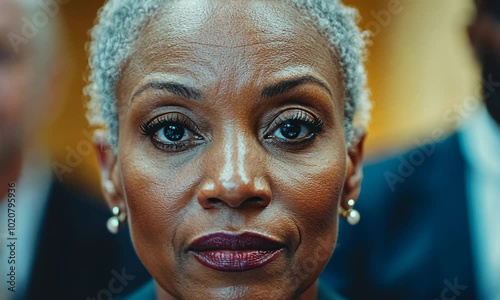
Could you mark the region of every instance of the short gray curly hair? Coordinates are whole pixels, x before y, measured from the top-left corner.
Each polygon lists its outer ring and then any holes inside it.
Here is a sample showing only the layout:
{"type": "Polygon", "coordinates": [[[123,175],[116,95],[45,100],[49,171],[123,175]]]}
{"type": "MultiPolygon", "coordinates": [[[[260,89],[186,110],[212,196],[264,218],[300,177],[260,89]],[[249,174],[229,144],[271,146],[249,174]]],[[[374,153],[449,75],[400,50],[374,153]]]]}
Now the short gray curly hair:
{"type": "MultiPolygon", "coordinates": [[[[88,46],[90,74],[88,80],[89,84],[85,89],[85,94],[89,97],[87,118],[91,126],[100,127],[107,130],[107,138],[116,153],[118,149],[118,121],[115,88],[122,65],[131,54],[134,43],[140,31],[149,18],[153,17],[165,0],[109,0],[99,11],[96,24],[91,31],[91,40],[88,46]]],[[[356,9],[346,6],[339,0],[282,0],[294,7],[305,17],[311,21],[330,44],[333,52],[338,56],[345,87],[345,100],[344,123],[346,139],[349,148],[356,137],[354,127],[366,128],[369,119],[370,103],[366,86],[367,78],[365,68],[363,63],[365,58],[365,42],[366,34],[360,31],[356,24],[358,13],[356,9]]]]}

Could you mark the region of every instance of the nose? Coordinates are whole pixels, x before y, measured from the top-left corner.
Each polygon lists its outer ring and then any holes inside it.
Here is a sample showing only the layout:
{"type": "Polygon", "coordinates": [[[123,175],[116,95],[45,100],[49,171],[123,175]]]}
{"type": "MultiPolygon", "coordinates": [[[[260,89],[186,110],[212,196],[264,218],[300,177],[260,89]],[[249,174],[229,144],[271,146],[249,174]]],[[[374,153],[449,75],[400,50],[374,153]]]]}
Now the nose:
{"type": "Polygon", "coordinates": [[[263,166],[263,156],[244,135],[234,137],[227,133],[225,140],[212,148],[206,159],[204,164],[206,178],[203,182],[197,196],[199,204],[206,209],[221,207],[240,208],[265,208],[270,204],[272,197],[272,192],[269,183],[266,179],[265,172],[265,166],[263,166]]]}

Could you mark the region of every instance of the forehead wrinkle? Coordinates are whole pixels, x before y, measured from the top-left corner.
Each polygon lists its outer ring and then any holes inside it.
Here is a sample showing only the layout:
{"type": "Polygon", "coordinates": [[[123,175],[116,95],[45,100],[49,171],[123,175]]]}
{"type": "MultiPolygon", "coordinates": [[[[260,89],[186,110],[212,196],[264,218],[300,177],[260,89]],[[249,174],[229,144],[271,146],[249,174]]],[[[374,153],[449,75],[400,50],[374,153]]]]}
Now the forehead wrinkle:
{"type": "Polygon", "coordinates": [[[158,42],[148,42],[147,38],[143,41],[141,37],[138,47],[127,60],[122,68],[121,77],[117,83],[117,88],[120,98],[125,99],[130,99],[134,90],[136,90],[140,84],[126,84],[124,83],[138,81],[142,84],[145,84],[147,80],[164,80],[166,75],[168,77],[180,75],[184,82],[189,79],[193,81],[192,85],[198,87],[204,88],[196,79],[200,77],[200,74],[207,74],[208,77],[214,77],[216,70],[209,64],[203,64],[201,58],[193,68],[186,67],[186,55],[172,55],[178,53],[192,54],[196,52],[188,49],[181,49],[180,44],[165,46],[170,49],[167,51],[160,51],[165,48],[158,42]],[[170,56],[167,64],[159,64],[158,61],[164,61],[164,55],[170,56]]]}
{"type": "Polygon", "coordinates": [[[258,42],[252,42],[244,44],[238,45],[224,45],[206,42],[186,41],[185,40],[184,44],[189,45],[208,46],[209,47],[220,48],[233,49],[246,48],[256,46],[264,46],[269,45],[278,44],[282,45],[287,43],[287,41],[282,41],[274,40],[276,41],[258,42]]]}
{"type": "MultiPolygon", "coordinates": [[[[180,51],[187,46],[186,52],[190,50],[191,46],[198,46],[231,49],[245,48],[259,46],[275,45],[279,47],[285,46],[297,38],[297,28],[301,28],[299,37],[305,40],[300,43],[313,45],[319,42],[326,47],[312,47],[313,50],[321,51],[317,48],[323,48],[331,54],[328,43],[311,23],[306,21],[293,7],[282,2],[275,2],[270,6],[268,1],[243,1],[251,4],[244,6],[239,2],[235,9],[228,8],[224,9],[222,1],[207,1],[205,6],[198,7],[193,11],[186,11],[186,3],[179,6],[173,5],[181,2],[174,2],[169,5],[165,4],[158,14],[148,24],[145,31],[156,37],[154,39],[168,49],[179,47],[180,51]],[[236,16],[242,23],[250,22],[240,29],[233,25],[233,20],[236,16]],[[175,13],[175,9],[180,9],[182,13],[175,13]],[[285,9],[278,10],[278,6],[285,9]],[[214,38],[214,34],[221,36],[214,38]],[[220,43],[213,42],[218,39],[220,43]],[[223,18],[228,14],[229,18],[223,18]],[[174,28],[170,32],[168,28],[174,28]]],[[[156,43],[145,43],[148,48],[155,47],[156,43]]]]}

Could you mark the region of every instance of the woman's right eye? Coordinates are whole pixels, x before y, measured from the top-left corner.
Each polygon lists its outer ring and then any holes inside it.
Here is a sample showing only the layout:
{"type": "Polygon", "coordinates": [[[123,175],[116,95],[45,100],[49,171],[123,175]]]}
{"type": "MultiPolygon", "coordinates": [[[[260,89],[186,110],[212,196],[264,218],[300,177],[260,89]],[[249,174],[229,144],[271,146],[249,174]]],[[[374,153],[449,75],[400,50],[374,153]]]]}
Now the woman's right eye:
{"type": "Polygon", "coordinates": [[[191,120],[178,114],[171,115],[164,115],[155,119],[148,123],[141,125],[141,130],[143,134],[150,137],[151,141],[156,147],[169,152],[181,152],[189,149],[199,144],[199,143],[205,139],[200,135],[196,133],[197,128],[191,120]]]}
{"type": "Polygon", "coordinates": [[[168,123],[160,129],[155,133],[156,138],[161,141],[167,143],[180,142],[184,142],[190,139],[195,139],[196,137],[190,130],[186,128],[181,124],[172,123],[168,123]]]}

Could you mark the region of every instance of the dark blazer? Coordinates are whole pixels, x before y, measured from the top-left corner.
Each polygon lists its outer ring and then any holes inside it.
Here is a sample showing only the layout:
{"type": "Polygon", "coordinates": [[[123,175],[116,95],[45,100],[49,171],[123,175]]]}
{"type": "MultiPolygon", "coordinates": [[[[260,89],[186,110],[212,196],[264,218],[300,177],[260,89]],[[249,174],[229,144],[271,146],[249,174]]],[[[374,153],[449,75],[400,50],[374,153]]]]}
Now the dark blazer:
{"type": "Polygon", "coordinates": [[[111,215],[109,211],[103,207],[96,205],[86,197],[63,185],[54,179],[44,217],[43,225],[40,229],[38,245],[26,299],[31,300],[62,299],[66,300],[91,299],[110,299],[109,292],[113,296],[126,293],[134,289],[151,278],[136,256],[126,229],[116,235],[109,234],[106,228],[106,221],[111,215]]]}
{"type": "Polygon", "coordinates": [[[361,222],[356,226],[350,226],[345,222],[340,222],[339,238],[335,252],[324,273],[331,286],[350,299],[430,299],[476,299],[476,288],[474,280],[473,263],[467,206],[466,186],[465,175],[467,166],[459,144],[458,136],[455,134],[440,142],[412,150],[406,153],[375,164],[369,165],[365,168],[361,195],[356,207],[361,213],[361,222]]]}
{"type": "MultiPolygon", "coordinates": [[[[126,297],[120,298],[117,300],[156,300],[156,293],[155,288],[154,281],[151,281],[139,289],[134,293],[126,297]]],[[[318,296],[318,300],[345,300],[338,295],[327,285],[324,285],[321,281],[319,285],[318,296]]]]}

